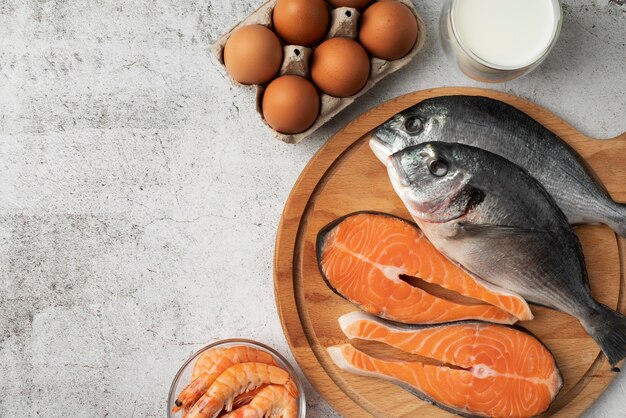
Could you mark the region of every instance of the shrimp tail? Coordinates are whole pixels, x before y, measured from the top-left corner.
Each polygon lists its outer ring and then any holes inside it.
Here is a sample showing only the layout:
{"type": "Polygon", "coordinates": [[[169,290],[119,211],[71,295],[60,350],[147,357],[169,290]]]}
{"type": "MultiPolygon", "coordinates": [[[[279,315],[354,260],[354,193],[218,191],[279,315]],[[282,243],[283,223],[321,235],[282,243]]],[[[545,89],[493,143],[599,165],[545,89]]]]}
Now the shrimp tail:
{"type": "Polygon", "coordinates": [[[292,398],[297,398],[299,394],[299,392],[297,386],[291,377],[285,384],[285,388],[286,388],[290,396],[294,397],[292,398]]]}

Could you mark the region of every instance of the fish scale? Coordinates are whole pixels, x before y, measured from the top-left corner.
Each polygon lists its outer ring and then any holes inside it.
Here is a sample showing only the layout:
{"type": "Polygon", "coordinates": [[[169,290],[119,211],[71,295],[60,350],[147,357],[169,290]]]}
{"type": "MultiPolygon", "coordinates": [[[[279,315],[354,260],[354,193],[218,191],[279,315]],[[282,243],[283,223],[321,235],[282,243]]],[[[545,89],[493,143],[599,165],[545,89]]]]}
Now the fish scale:
{"type": "Polygon", "coordinates": [[[437,249],[480,279],[523,296],[527,301],[553,308],[574,316],[599,345],[613,367],[626,356],[626,317],[598,302],[592,296],[581,245],[567,219],[547,190],[525,170],[503,157],[476,147],[456,143],[430,142],[408,147],[395,153],[387,160],[387,168],[392,185],[422,231],[437,249]]]}
{"type": "Polygon", "coordinates": [[[494,99],[478,96],[453,95],[427,99],[397,114],[374,131],[371,144],[378,158],[384,163],[390,155],[407,147],[433,141],[457,143],[478,147],[506,158],[524,169],[539,181],[551,195],[572,224],[591,223],[605,223],[622,236],[626,236],[626,205],[614,202],[606,191],[594,179],[579,156],[557,136],[526,114],[512,106],[494,99]],[[422,128],[408,133],[404,123],[411,118],[417,118],[422,128]]]}

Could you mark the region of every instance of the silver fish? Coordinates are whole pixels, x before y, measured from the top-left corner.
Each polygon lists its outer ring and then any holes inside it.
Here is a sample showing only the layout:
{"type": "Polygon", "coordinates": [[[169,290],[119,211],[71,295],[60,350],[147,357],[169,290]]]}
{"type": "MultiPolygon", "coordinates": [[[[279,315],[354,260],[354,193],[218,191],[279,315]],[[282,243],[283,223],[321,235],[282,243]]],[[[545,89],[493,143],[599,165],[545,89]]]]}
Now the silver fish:
{"type": "Polygon", "coordinates": [[[572,224],[605,223],[621,236],[626,236],[626,205],[614,202],[608,194],[592,177],[577,154],[557,136],[526,114],[503,102],[480,96],[443,96],[425,100],[397,114],[374,131],[370,145],[377,156],[383,163],[389,155],[409,146],[431,141],[452,142],[475,146],[502,156],[522,167],[538,180],[551,194],[572,224]]]}
{"type": "Polygon", "coordinates": [[[591,293],[583,253],[578,239],[563,213],[543,186],[523,169],[502,157],[475,147],[441,142],[430,142],[406,148],[390,156],[386,161],[392,185],[426,236],[445,255],[481,279],[519,294],[530,302],[556,309],[576,317],[602,349],[612,366],[626,356],[626,317],[594,300],[591,293]]]}

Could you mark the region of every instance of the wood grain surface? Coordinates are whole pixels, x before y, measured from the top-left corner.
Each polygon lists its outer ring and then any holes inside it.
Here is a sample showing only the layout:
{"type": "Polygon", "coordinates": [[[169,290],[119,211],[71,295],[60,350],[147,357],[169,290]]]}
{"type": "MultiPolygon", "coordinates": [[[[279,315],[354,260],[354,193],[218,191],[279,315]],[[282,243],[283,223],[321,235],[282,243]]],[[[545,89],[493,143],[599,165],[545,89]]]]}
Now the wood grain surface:
{"type": "MultiPolygon", "coordinates": [[[[488,96],[510,104],[525,112],[569,143],[586,161],[616,201],[626,201],[626,133],[610,140],[601,141],[585,136],[546,109],[517,97],[495,91],[472,88],[439,88],[411,93],[394,99],[368,111],[353,121],[327,142],[311,160],[298,179],[287,201],[277,235],[274,266],[275,296],[284,331],[293,354],[310,382],[334,408],[347,417],[447,417],[451,414],[424,402],[397,386],[384,380],[353,375],[336,368],[326,353],[325,347],[347,341],[337,322],[338,317],[357,308],[332,292],[325,284],[318,270],[315,257],[315,238],[320,228],[336,218],[355,211],[368,210],[387,212],[409,219],[409,215],[389,183],[385,169],[374,156],[367,143],[370,131],[396,113],[416,103],[434,96],[459,94],[488,96]]],[[[520,323],[540,338],[554,354],[564,378],[564,386],[546,416],[561,417],[575,417],[583,413],[607,386],[614,376],[606,360],[596,345],[574,318],[552,310],[531,305],[536,319],[520,323]]],[[[626,240],[618,237],[606,226],[595,225],[576,228],[585,253],[593,294],[600,302],[626,313],[624,269],[626,258],[626,240]]],[[[389,349],[380,345],[354,341],[354,345],[376,355],[385,354],[389,349]]]]}

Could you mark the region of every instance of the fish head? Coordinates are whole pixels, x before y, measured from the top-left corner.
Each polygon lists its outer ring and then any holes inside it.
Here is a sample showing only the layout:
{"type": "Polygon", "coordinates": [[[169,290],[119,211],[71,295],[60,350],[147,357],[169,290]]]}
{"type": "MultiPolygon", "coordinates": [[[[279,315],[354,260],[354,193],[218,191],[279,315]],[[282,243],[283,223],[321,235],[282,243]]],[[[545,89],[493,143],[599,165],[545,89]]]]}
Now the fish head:
{"type": "Polygon", "coordinates": [[[410,146],[432,141],[442,141],[442,133],[448,111],[446,103],[436,100],[430,99],[419,103],[395,115],[374,130],[370,140],[370,147],[379,160],[384,163],[389,156],[410,146]]]}
{"type": "Polygon", "coordinates": [[[458,156],[455,152],[455,144],[450,144],[439,142],[430,142],[421,144],[410,146],[389,156],[386,161],[389,177],[396,192],[414,218],[430,222],[445,222],[462,216],[467,211],[467,199],[458,198],[465,195],[468,188],[468,183],[471,177],[467,169],[458,160],[458,156]]]}

